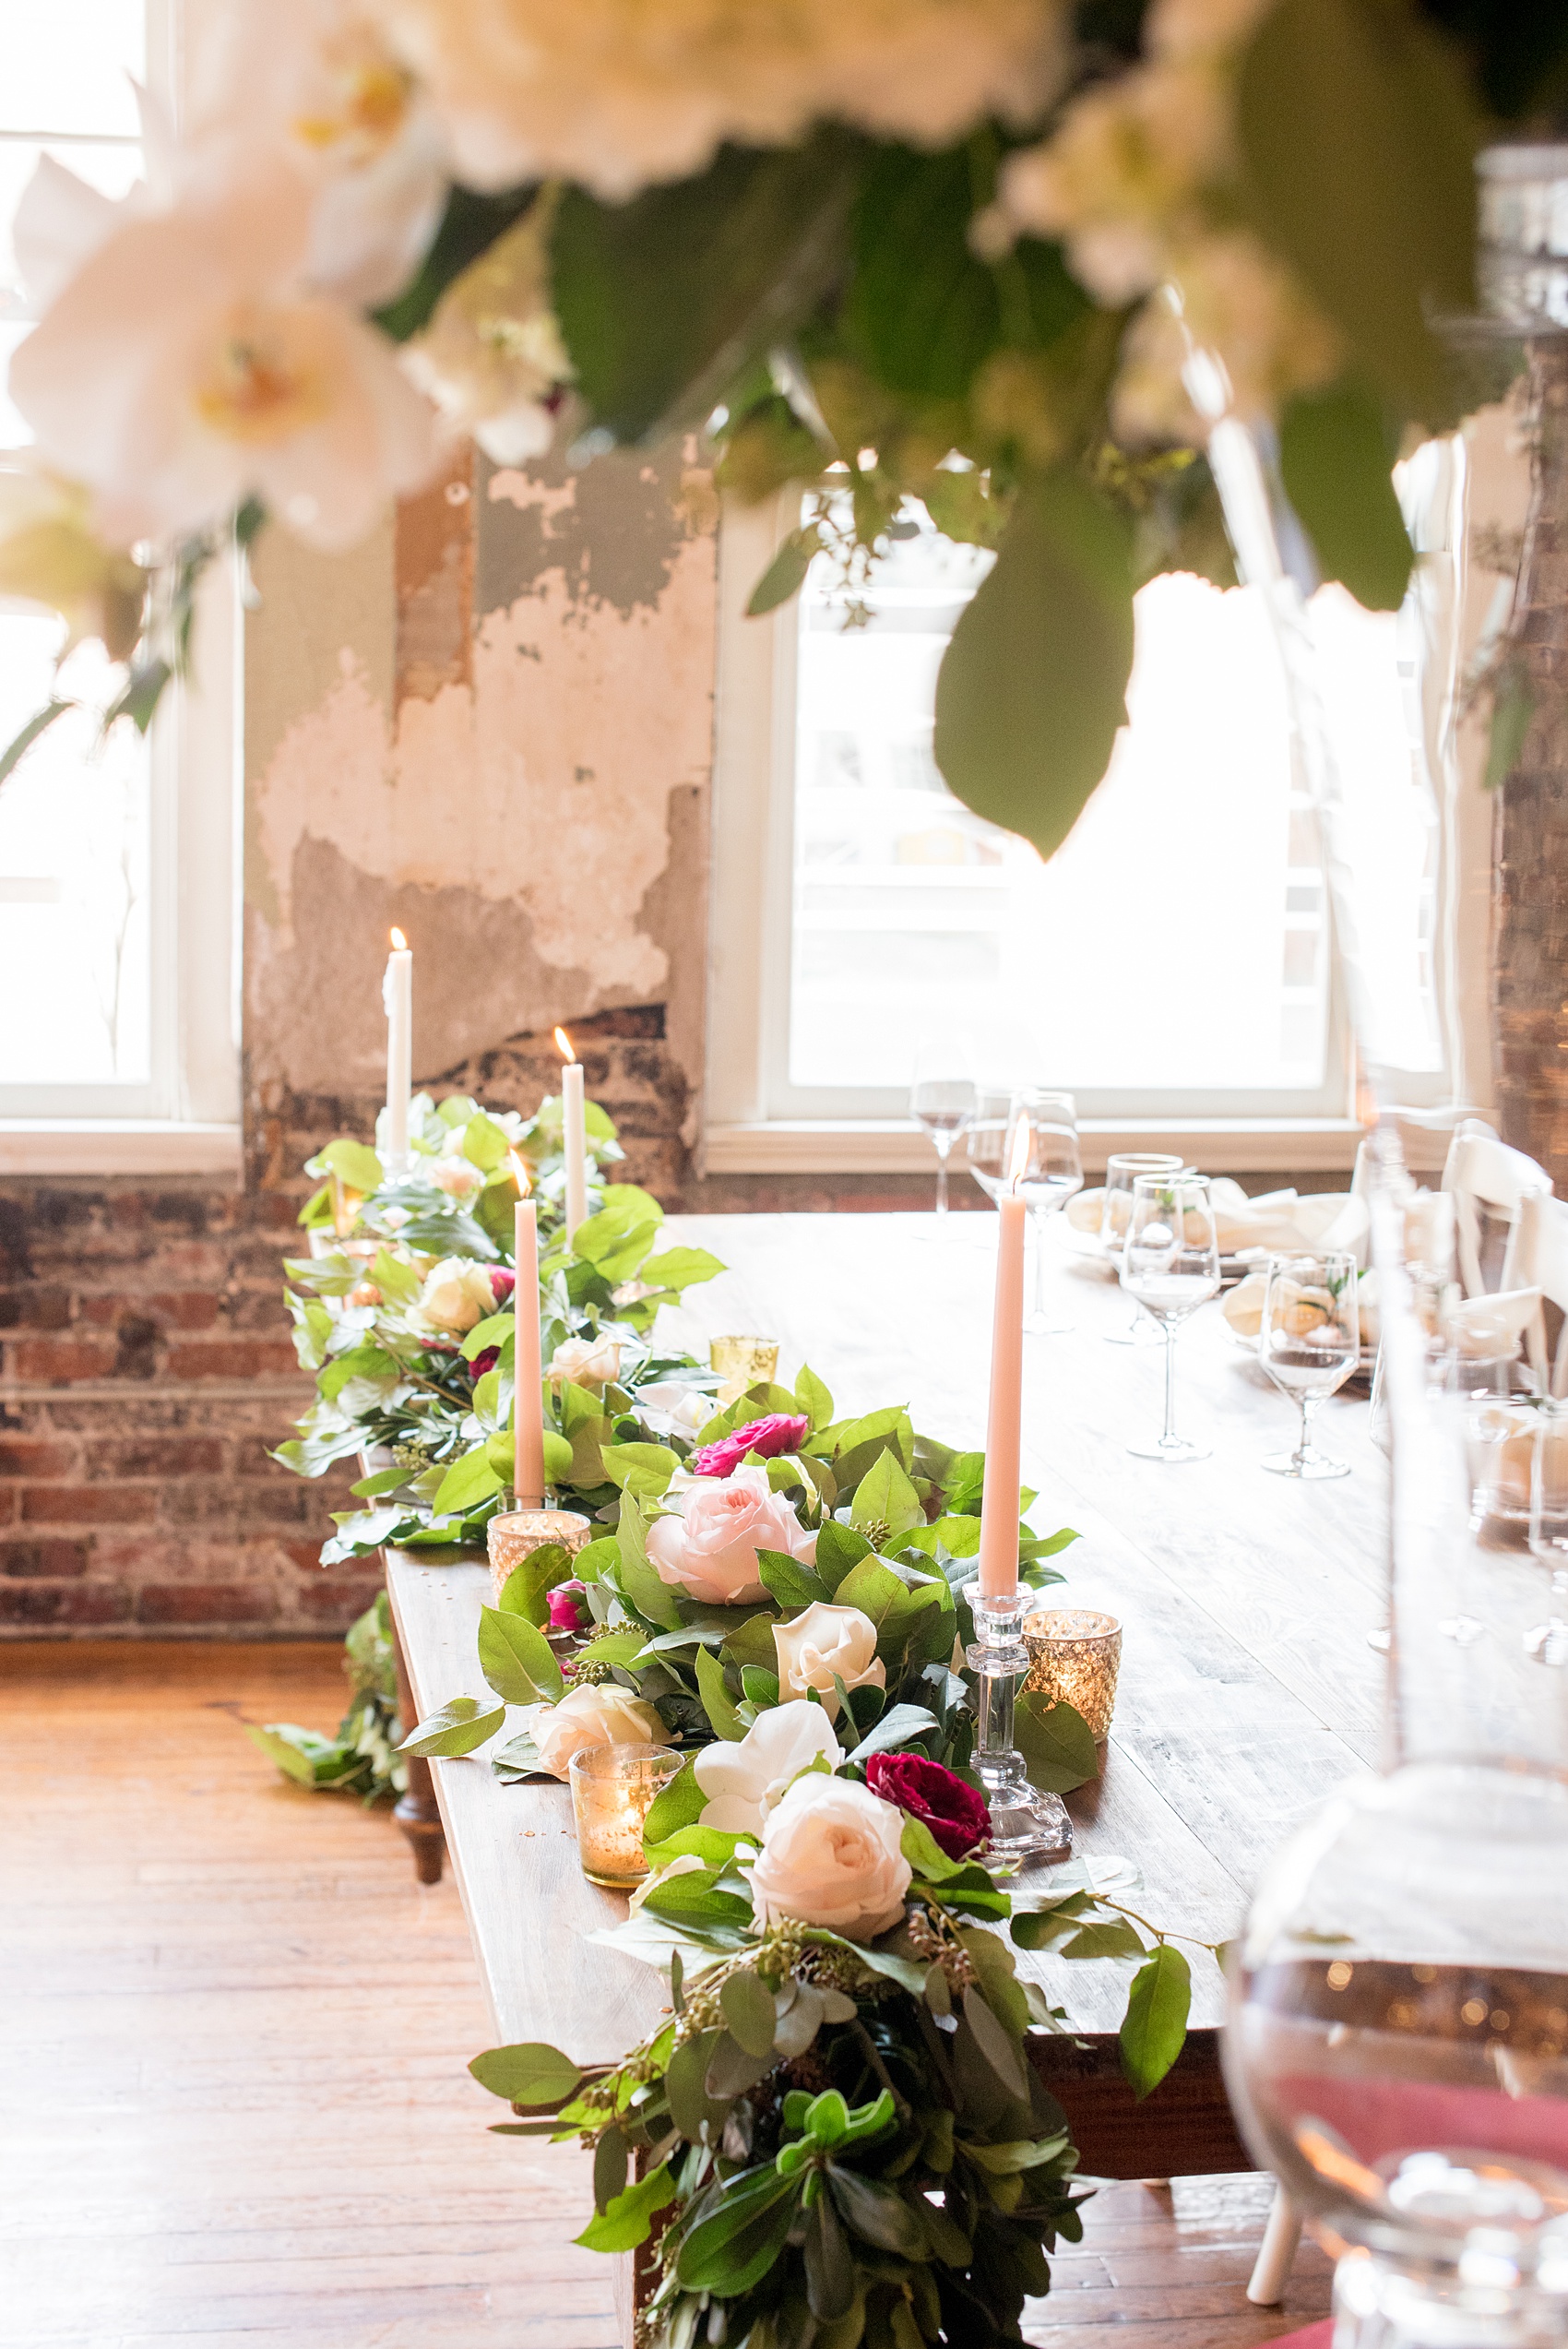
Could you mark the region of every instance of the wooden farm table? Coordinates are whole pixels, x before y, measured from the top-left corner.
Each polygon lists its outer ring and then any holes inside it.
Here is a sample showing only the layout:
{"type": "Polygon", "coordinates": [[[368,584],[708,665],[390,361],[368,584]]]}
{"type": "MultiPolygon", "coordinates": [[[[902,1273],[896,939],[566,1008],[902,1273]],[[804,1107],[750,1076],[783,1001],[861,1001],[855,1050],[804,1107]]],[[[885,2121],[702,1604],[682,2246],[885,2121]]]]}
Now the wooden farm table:
{"type": "MultiPolygon", "coordinates": [[[[1235,1932],[1260,1867],[1310,1805],[1378,1756],[1383,1665],[1366,1636],[1384,1621],[1383,1460],[1367,1440],[1365,1402],[1336,1396],[1319,1413],[1320,1441],[1353,1464],[1347,1479],[1302,1485],[1265,1473],[1259,1459],[1291,1440],[1296,1417],[1210,1305],[1179,1338],[1178,1425],[1214,1446],[1208,1461],[1170,1467],[1129,1456],[1126,1437],[1158,1431],[1162,1350],[1103,1341],[1129,1323],[1130,1305],[1106,1274],[1074,1260],[1054,1234],[1054,1294],[1076,1324],[1073,1334],[1026,1340],[1023,1474],[1040,1495],[1030,1515],[1039,1532],[1069,1524],[1084,1537],[1063,1555],[1062,1604],[1107,1608],[1125,1625],[1121,1685],[1102,1777],[1066,1797],[1081,1855],[1131,1859],[1144,1879],[1131,1904],[1158,1924],[1216,1941],[1235,1932]]],[[[805,1359],[832,1389],[839,1414],[907,1401],[917,1427],[961,1449],[982,1446],[995,1227],[990,1215],[955,1215],[942,1238],[932,1216],[831,1214],[672,1218],[671,1240],[709,1247],[731,1270],[692,1294],[682,1317],[690,1342],[728,1330],[778,1335],[784,1384],[805,1359]]],[[[618,2056],[653,2026],[667,1995],[656,1972],[585,1937],[625,1914],[624,1899],[587,1884],[579,1872],[564,1787],[498,1785],[483,1756],[432,1765],[446,1842],[467,1910],[497,2043],[543,2039],[586,2059],[618,2056]]],[[[1217,2068],[1223,1984],[1209,1959],[1194,1962],[1194,2034],[1177,2069],[1141,2107],[1120,2081],[1113,2034],[1126,2000],[1127,1964],[1019,1958],[1088,2038],[1087,2049],[1036,2033],[1039,2067],[1067,2108],[1087,2176],[1164,2176],[1251,2167],[1230,2121],[1217,2068]]],[[[485,1568],[390,1554],[387,1578],[419,1718],[456,1694],[486,1695],[474,1648],[479,1608],[490,1594],[485,1568]]]]}

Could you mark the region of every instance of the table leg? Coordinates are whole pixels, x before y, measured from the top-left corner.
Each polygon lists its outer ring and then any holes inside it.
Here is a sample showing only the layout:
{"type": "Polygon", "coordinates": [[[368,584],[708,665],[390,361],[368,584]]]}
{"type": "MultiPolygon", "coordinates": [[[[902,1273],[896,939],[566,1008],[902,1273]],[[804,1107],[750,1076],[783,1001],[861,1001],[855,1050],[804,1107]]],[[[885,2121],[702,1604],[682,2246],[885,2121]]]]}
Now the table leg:
{"type": "MultiPolygon", "coordinates": [[[[430,1761],[417,1757],[408,1757],[408,1789],[396,1805],[393,1818],[412,1849],[416,1880],[424,1885],[441,1881],[445,1856],[445,1841],[430,1761]]],[[[411,1691],[395,1611],[391,1610],[392,1634],[399,1719],[410,1735],[418,1719],[411,1691]]]]}

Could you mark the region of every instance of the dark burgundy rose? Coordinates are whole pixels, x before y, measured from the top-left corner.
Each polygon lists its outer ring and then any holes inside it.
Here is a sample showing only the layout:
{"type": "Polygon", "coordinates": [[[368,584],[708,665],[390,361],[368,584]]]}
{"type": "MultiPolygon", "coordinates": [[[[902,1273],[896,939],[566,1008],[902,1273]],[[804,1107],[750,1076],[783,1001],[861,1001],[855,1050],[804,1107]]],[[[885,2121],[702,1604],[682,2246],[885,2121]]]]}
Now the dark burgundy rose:
{"type": "Polygon", "coordinates": [[[516,1284],[516,1274],[512,1270],[498,1267],[489,1267],[488,1275],[495,1303],[498,1307],[505,1305],[512,1296],[516,1284]]]}
{"type": "Polygon", "coordinates": [[[742,1427],[720,1440],[694,1451],[685,1465],[693,1474],[719,1478],[728,1477],[753,1451],[765,1460],[795,1451],[810,1431],[810,1421],[806,1416],[773,1413],[742,1427]]]}
{"type": "Polygon", "coordinates": [[[580,1580],[568,1580],[548,1592],[549,1624],[552,1630],[576,1631],[588,1628],[593,1618],[586,1602],[586,1587],[580,1580]]]}
{"type": "Polygon", "coordinates": [[[921,1820],[947,1857],[958,1861],[973,1852],[991,1836],[990,1812],[983,1797],[948,1769],[919,1754],[877,1753],[867,1759],[865,1783],[873,1794],[921,1820]]]}
{"type": "Polygon", "coordinates": [[[471,1359],[470,1369],[476,1382],[494,1368],[498,1361],[500,1349],[496,1347],[491,1347],[482,1350],[471,1359]]]}

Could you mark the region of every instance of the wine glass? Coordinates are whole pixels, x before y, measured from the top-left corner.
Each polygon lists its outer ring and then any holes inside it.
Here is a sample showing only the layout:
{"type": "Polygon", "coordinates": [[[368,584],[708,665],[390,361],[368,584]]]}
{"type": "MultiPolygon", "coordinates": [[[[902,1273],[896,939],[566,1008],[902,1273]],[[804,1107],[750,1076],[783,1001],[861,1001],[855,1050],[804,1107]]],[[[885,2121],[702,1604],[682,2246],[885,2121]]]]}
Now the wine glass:
{"type": "Polygon", "coordinates": [[[910,1116],[926,1133],[937,1152],[938,1167],[935,1210],[940,1218],[948,1213],[948,1160],[952,1145],[972,1120],[976,1103],[976,1089],[971,1076],[963,1068],[963,1053],[947,1041],[924,1039],[918,1049],[910,1094],[910,1116]]]}
{"type": "MultiPolygon", "coordinates": [[[[1186,1162],[1173,1153],[1123,1152],[1108,1155],[1101,1209],[1100,1239],[1105,1254],[1114,1260],[1120,1257],[1131,1215],[1133,1185],[1138,1174],[1170,1175],[1181,1174],[1186,1162]]],[[[1135,1306],[1130,1320],[1121,1329],[1102,1333],[1104,1341],[1120,1344],[1161,1342],[1158,1326],[1135,1306]]]]}
{"type": "Polygon", "coordinates": [[[1356,1368],[1360,1355],[1360,1328],[1357,1292],[1358,1266],[1351,1253],[1289,1253],[1269,1256],[1258,1346],[1260,1362],[1272,1382],[1299,1404],[1301,1419],[1299,1447],[1265,1457],[1261,1465],[1272,1473],[1304,1480],[1334,1479],[1350,1473],[1349,1464],[1315,1449],[1311,1437],[1311,1418],[1321,1401],[1336,1390],[1356,1368]]]}
{"type": "Polygon", "coordinates": [[[1532,1442],[1529,1545],[1531,1555],[1550,1570],[1550,1613],[1546,1621],[1525,1633],[1525,1648],[1541,1663],[1554,1667],[1568,1666],[1568,1405],[1546,1399],[1538,1405],[1538,1421],[1532,1442]]]}
{"type": "Polygon", "coordinates": [[[1162,1330],[1166,1347],[1164,1428],[1158,1440],[1127,1446],[1134,1455],[1172,1463],[1208,1458],[1210,1449],[1178,1436],[1174,1424],[1175,1341],[1180,1323],[1218,1291],[1220,1283],[1218,1239],[1208,1179],[1182,1173],[1175,1176],[1143,1174],[1135,1178],[1122,1264],[1122,1284],[1162,1330]]]}
{"type": "Polygon", "coordinates": [[[1035,1306],[1024,1327],[1032,1334],[1064,1334],[1074,1326],[1051,1317],[1046,1303],[1045,1279],[1048,1222],[1083,1185],[1074,1098],[1066,1093],[1026,1087],[1012,1093],[1004,1143],[1004,1159],[1010,1172],[1016,1166],[1016,1186],[1028,1208],[1035,1235],[1035,1306]],[[1021,1129],[1027,1128],[1028,1145],[1015,1157],[1015,1144],[1021,1129]]]}
{"type": "Polygon", "coordinates": [[[1006,1152],[1012,1098],[1011,1089],[984,1085],[977,1091],[975,1111],[965,1131],[963,1154],[968,1172],[993,1205],[1009,1184],[1006,1152]]]}

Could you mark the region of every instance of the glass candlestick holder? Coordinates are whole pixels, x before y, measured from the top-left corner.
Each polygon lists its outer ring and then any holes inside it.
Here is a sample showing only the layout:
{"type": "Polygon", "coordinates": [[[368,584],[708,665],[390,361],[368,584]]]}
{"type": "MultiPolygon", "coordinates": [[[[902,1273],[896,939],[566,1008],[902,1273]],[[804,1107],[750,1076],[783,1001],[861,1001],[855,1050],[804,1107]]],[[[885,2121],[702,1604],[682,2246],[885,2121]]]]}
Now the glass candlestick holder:
{"type": "Polygon", "coordinates": [[[619,1890],[633,1889],[650,1873],[643,1847],[644,1824],[654,1800],[680,1771],[683,1758],[671,1748],[642,1744],[612,1744],[581,1749],[569,1759],[569,1779],[582,1872],[593,1883],[619,1890]]]}
{"type": "Polygon", "coordinates": [[[972,1766],[984,1789],[992,1818],[990,1850],[994,1856],[1013,1860],[1064,1856],[1073,1847],[1072,1820],[1058,1795],[1036,1790],[1028,1782],[1026,1766],[1014,1743],[1014,1711],[1017,1680],[1030,1670],[1030,1656],[1022,1636],[1022,1618],[1034,1603],[1032,1592],[984,1595],[977,1581],[965,1586],[977,1636],[966,1653],[978,1680],[978,1726],[972,1766]]]}

